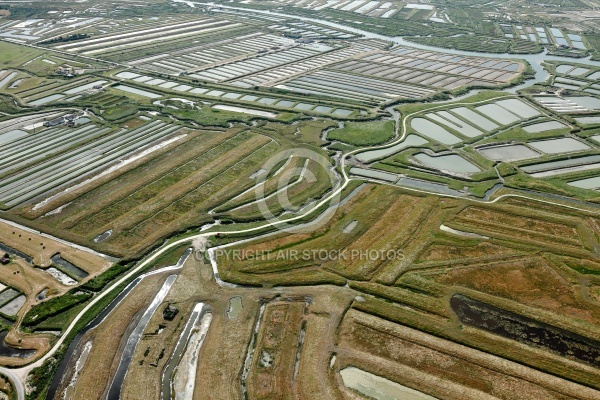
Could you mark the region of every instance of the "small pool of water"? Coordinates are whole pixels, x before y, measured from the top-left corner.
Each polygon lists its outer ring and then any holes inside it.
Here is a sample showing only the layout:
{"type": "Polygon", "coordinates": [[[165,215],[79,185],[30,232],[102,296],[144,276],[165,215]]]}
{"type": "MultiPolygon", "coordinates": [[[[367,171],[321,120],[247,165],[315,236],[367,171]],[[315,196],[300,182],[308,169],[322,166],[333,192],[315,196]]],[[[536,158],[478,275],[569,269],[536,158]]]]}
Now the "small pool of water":
{"type": "Polygon", "coordinates": [[[236,319],[242,309],[242,297],[240,296],[236,296],[229,299],[229,307],[227,313],[227,317],[230,319],[236,319]]]}
{"type": "Polygon", "coordinates": [[[585,125],[600,124],[600,116],[593,116],[589,117],[576,117],[575,119],[577,122],[582,124],[585,125]]]}
{"type": "Polygon", "coordinates": [[[74,278],[80,280],[86,278],[89,274],[85,271],[79,268],[73,264],[61,257],[60,253],[56,253],[51,257],[51,261],[55,264],[59,266],[61,270],[69,275],[74,278]]]}
{"type": "Polygon", "coordinates": [[[368,169],[355,167],[350,168],[350,173],[356,175],[368,178],[379,179],[391,182],[395,182],[399,177],[395,174],[382,171],[368,169]]]}
{"type": "Polygon", "coordinates": [[[62,98],[66,96],[62,94],[54,94],[49,96],[48,96],[29,102],[29,105],[36,106],[45,104],[62,98]]]}
{"type": "Polygon", "coordinates": [[[543,132],[558,129],[567,128],[567,126],[557,121],[547,121],[543,122],[534,124],[523,127],[523,130],[529,133],[534,133],[543,132]]]}

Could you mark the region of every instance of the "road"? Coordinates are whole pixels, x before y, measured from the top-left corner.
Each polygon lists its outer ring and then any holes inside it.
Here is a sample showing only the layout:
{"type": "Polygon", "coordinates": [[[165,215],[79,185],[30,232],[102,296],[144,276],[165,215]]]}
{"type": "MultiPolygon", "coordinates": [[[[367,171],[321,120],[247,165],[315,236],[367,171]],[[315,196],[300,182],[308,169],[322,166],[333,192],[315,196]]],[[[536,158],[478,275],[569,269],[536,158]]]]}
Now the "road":
{"type": "Polygon", "coordinates": [[[18,400],[25,400],[25,391],[23,383],[21,382],[21,378],[14,373],[14,370],[9,369],[4,367],[0,367],[0,373],[10,379],[14,386],[17,393],[18,400]]]}

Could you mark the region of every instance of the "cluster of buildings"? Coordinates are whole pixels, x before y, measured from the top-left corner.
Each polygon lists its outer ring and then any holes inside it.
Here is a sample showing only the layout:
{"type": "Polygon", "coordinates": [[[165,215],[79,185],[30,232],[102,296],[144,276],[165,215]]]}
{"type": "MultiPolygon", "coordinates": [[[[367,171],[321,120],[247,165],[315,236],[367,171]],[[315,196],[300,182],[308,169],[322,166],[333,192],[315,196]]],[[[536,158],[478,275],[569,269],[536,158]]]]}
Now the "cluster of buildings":
{"type": "Polygon", "coordinates": [[[82,74],[84,71],[83,69],[75,69],[74,67],[67,65],[63,65],[65,66],[59,66],[55,71],[56,74],[62,76],[69,78],[78,75],[82,74]]]}
{"type": "Polygon", "coordinates": [[[68,114],[63,116],[52,119],[53,120],[44,121],[43,126],[46,127],[53,127],[61,125],[65,125],[69,127],[73,127],[77,126],[75,120],[80,116],[76,114],[68,114]]]}

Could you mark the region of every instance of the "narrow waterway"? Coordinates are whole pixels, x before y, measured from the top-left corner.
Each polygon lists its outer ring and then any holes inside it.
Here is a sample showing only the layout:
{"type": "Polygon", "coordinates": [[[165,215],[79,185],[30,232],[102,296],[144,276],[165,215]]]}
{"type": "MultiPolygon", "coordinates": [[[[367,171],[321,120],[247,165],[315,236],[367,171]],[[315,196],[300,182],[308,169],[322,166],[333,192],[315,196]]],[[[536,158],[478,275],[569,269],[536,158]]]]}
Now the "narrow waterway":
{"type": "Polygon", "coordinates": [[[193,329],[200,317],[205,303],[197,303],[194,308],[182,332],[169,361],[163,372],[162,381],[161,399],[171,399],[172,395],[171,386],[175,370],[185,349],[193,329]]]}

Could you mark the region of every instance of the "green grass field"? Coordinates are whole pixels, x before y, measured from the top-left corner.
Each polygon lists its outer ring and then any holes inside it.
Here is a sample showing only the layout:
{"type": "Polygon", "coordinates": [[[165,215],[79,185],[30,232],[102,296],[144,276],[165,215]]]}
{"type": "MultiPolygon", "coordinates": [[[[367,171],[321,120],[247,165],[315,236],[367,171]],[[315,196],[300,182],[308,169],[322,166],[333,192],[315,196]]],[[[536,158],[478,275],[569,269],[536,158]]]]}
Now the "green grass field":
{"type": "Polygon", "coordinates": [[[391,139],[394,135],[394,121],[388,121],[354,122],[349,122],[342,128],[331,131],[328,135],[328,139],[333,140],[337,140],[349,144],[357,146],[366,146],[384,143],[391,139]]]}

